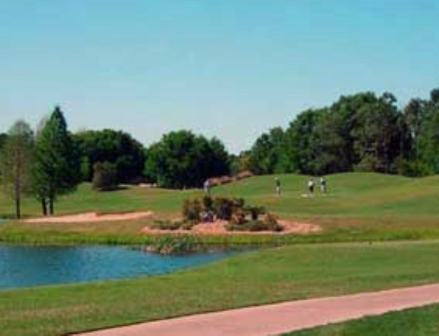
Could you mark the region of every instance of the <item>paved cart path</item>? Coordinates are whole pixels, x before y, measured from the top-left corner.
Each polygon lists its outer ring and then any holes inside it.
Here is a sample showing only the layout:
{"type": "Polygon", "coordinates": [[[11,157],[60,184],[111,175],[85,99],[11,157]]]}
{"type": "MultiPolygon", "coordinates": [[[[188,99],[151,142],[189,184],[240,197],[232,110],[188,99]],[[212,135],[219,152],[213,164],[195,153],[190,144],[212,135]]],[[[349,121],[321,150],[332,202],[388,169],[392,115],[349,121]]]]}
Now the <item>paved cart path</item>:
{"type": "Polygon", "coordinates": [[[212,313],[203,314],[161,321],[105,330],[82,334],[82,336],[201,336],[260,336],[277,335],[288,332],[334,323],[346,321],[372,315],[379,315],[389,312],[424,306],[435,303],[439,303],[439,284],[416,287],[397,289],[371,293],[367,293],[335,297],[298,301],[212,313]]]}

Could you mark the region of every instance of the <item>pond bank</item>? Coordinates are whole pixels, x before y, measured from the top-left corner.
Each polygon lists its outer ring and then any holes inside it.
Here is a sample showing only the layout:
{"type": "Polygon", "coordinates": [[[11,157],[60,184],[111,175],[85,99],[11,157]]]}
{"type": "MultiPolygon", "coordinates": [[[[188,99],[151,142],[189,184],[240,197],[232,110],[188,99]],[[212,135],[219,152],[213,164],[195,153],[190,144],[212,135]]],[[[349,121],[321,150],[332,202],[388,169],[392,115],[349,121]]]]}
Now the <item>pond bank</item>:
{"type": "Polygon", "coordinates": [[[124,247],[94,246],[40,246],[10,245],[0,244],[0,286],[0,290],[17,288],[85,282],[100,280],[108,280],[130,278],[140,276],[156,275],[173,272],[179,270],[202,265],[236,255],[238,251],[228,251],[222,250],[208,251],[180,256],[164,256],[146,252],[142,249],[136,249],[124,247]]]}

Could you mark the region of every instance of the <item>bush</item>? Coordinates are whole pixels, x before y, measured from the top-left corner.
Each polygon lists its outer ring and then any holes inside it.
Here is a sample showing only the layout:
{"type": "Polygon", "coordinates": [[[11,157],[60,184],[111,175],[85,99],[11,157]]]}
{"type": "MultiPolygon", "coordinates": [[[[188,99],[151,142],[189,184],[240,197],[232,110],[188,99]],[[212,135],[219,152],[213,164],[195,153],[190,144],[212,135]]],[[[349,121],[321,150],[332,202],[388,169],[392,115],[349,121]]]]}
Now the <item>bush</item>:
{"type": "Polygon", "coordinates": [[[283,227],[279,225],[276,217],[270,214],[266,214],[266,215],[262,221],[258,220],[245,221],[239,220],[241,221],[234,221],[230,224],[226,226],[226,229],[230,231],[253,232],[269,231],[274,232],[281,232],[283,229],[283,227]]]}
{"type": "MultiPolygon", "coordinates": [[[[195,224],[201,222],[212,222],[216,219],[224,220],[230,222],[227,229],[233,231],[272,231],[277,232],[283,229],[277,222],[277,218],[267,212],[264,207],[254,206],[249,206],[245,207],[245,203],[244,199],[235,199],[220,197],[215,199],[209,196],[205,196],[200,199],[189,199],[185,200],[183,208],[183,213],[185,220],[191,228],[195,224]],[[259,217],[265,213],[263,220],[259,220],[259,217]]],[[[172,224],[168,229],[173,230],[176,225],[172,224]]],[[[166,224],[162,227],[167,230],[166,224]]]]}
{"type": "Polygon", "coordinates": [[[215,212],[218,218],[222,220],[227,220],[227,221],[231,220],[232,216],[233,213],[235,209],[235,205],[233,200],[225,198],[218,198],[214,200],[214,206],[215,212]]]}
{"type": "Polygon", "coordinates": [[[207,195],[202,198],[202,202],[204,210],[204,211],[208,212],[213,210],[213,206],[214,202],[213,198],[210,196],[207,195]]]}
{"type": "Polygon", "coordinates": [[[269,213],[266,213],[264,218],[263,221],[264,225],[269,229],[267,230],[277,232],[283,231],[283,227],[278,223],[278,219],[276,216],[269,213]]]}
{"type": "Polygon", "coordinates": [[[167,255],[179,255],[194,252],[201,250],[202,246],[201,242],[198,237],[194,236],[185,235],[183,236],[166,236],[158,237],[149,247],[148,245],[147,251],[167,255]]]}
{"type": "Polygon", "coordinates": [[[108,191],[113,190],[117,188],[117,170],[115,165],[108,162],[99,162],[94,165],[94,174],[92,182],[93,189],[100,191],[108,191]]]}
{"type": "Polygon", "coordinates": [[[266,214],[266,209],[263,207],[254,206],[250,206],[245,209],[250,213],[252,221],[256,221],[258,220],[260,215],[262,215],[266,214]]]}
{"type": "Polygon", "coordinates": [[[245,200],[242,198],[236,198],[233,200],[235,209],[244,209],[245,205],[245,200]]]}
{"type": "Polygon", "coordinates": [[[246,212],[241,209],[236,209],[232,217],[231,223],[234,224],[238,225],[245,224],[246,222],[246,212]]]}
{"type": "Polygon", "coordinates": [[[183,210],[183,216],[187,221],[194,222],[199,222],[201,218],[200,217],[202,210],[203,212],[203,207],[200,201],[201,200],[196,199],[190,200],[192,199],[188,199],[184,201],[183,210]]]}
{"type": "Polygon", "coordinates": [[[165,230],[173,231],[181,229],[184,230],[191,230],[194,224],[192,223],[187,222],[183,221],[155,221],[150,227],[154,229],[165,230]]]}

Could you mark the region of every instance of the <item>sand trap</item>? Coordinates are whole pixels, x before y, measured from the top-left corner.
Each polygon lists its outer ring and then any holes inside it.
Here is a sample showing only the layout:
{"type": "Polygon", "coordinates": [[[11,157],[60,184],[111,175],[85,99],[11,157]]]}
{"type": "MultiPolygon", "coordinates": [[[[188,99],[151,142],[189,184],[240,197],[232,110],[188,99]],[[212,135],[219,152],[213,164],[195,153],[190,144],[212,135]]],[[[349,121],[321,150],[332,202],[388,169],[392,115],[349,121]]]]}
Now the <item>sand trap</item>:
{"type": "Polygon", "coordinates": [[[145,212],[137,212],[123,213],[103,214],[95,212],[84,213],[80,214],[60,216],[38,218],[25,220],[24,222],[29,223],[84,223],[101,222],[124,221],[138,220],[151,217],[153,213],[149,211],[145,212]]]}
{"type": "Polygon", "coordinates": [[[205,223],[199,224],[193,227],[192,230],[165,230],[155,229],[148,226],[142,229],[142,233],[153,234],[191,234],[189,233],[204,235],[268,235],[266,234],[277,235],[298,234],[303,235],[321,232],[323,230],[320,226],[312,224],[302,223],[284,220],[279,220],[279,224],[285,228],[282,232],[263,231],[255,232],[229,231],[226,229],[227,221],[218,221],[211,223],[205,223]]]}

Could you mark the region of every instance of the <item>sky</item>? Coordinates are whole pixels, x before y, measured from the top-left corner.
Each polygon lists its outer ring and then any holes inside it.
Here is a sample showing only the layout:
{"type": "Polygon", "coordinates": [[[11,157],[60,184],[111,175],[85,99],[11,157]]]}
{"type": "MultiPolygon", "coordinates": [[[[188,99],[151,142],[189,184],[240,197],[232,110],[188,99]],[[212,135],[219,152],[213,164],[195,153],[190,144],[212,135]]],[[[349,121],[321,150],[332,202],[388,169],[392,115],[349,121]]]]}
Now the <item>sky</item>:
{"type": "Polygon", "coordinates": [[[117,0],[0,0],[0,132],[5,131],[18,119],[24,119],[34,126],[59,103],[72,131],[111,128],[127,131],[146,145],[158,141],[163,134],[172,130],[189,129],[209,137],[218,136],[232,152],[248,149],[260,134],[275,126],[287,126],[297,114],[308,108],[329,105],[343,94],[352,94],[360,91],[393,92],[403,104],[413,97],[427,97],[432,88],[439,87],[439,1],[434,0],[117,0]]]}

